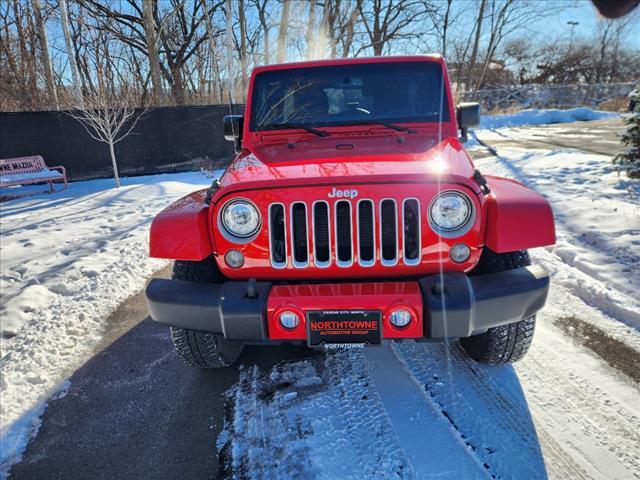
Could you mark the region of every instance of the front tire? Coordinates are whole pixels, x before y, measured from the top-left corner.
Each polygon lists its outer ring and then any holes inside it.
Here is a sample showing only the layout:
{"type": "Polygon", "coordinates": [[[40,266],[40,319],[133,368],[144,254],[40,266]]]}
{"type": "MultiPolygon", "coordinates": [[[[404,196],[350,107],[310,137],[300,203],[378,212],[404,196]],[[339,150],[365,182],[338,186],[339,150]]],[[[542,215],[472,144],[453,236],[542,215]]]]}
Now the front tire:
{"type": "MultiPolygon", "coordinates": [[[[232,365],[238,359],[244,348],[243,344],[226,340],[223,336],[186,329],[170,327],[172,339],[176,350],[180,357],[189,365],[200,368],[207,369],[223,368],[232,365]]],[[[172,277],[174,279],[206,283],[215,283],[225,281],[212,256],[199,262],[189,261],[175,261],[172,277]]]]}
{"type": "Polygon", "coordinates": [[[172,339],[176,350],[179,355],[188,365],[204,369],[216,369],[231,366],[238,358],[244,349],[244,345],[236,342],[231,342],[227,340],[222,336],[209,333],[171,327],[172,339]]]}
{"type": "MultiPolygon", "coordinates": [[[[474,360],[481,363],[497,365],[517,362],[525,356],[532,342],[535,328],[535,315],[517,322],[492,328],[481,334],[459,339],[460,343],[465,352],[474,360]]],[[[531,265],[528,251],[519,251],[499,254],[485,248],[478,265],[470,275],[479,275],[499,272],[531,265]]]]}

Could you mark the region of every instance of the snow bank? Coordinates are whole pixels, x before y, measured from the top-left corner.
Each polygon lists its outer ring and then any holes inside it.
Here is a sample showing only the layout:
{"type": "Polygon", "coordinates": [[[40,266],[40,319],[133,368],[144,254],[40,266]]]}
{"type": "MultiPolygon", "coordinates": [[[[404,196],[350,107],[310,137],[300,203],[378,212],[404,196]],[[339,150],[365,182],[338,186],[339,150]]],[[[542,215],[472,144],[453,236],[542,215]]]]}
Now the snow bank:
{"type": "Polygon", "coordinates": [[[64,397],[70,384],[67,380],[57,387],[55,392],[51,397],[37,405],[4,430],[0,436],[0,471],[0,479],[6,479],[12,466],[20,461],[30,439],[38,433],[42,422],[42,416],[47,407],[49,401],[64,397]]]}
{"type": "Polygon", "coordinates": [[[565,110],[551,109],[537,109],[525,110],[510,114],[506,114],[487,116],[481,117],[481,121],[479,129],[494,129],[498,128],[531,125],[536,125],[598,120],[617,117],[620,115],[613,112],[598,111],[583,107],[565,110]]]}
{"type": "Polygon", "coordinates": [[[155,215],[175,199],[210,184],[211,179],[199,172],[123,179],[121,189],[113,189],[113,179],[72,183],[67,191],[14,200],[0,205],[0,226],[2,249],[0,280],[2,329],[0,371],[1,375],[0,414],[3,435],[10,424],[26,421],[19,417],[39,403],[62,380],[90,356],[94,347],[104,334],[104,321],[126,298],[142,288],[150,275],[167,265],[166,261],[148,258],[148,226],[155,215]]]}
{"type": "MultiPolygon", "coordinates": [[[[610,157],[578,151],[529,150],[512,147],[498,147],[498,156],[481,160],[475,163],[483,173],[517,179],[546,197],[553,209],[556,225],[557,241],[549,256],[545,254],[545,267],[551,271],[553,278],[552,293],[560,284],[565,292],[577,297],[587,304],[598,309],[610,321],[593,320],[598,326],[627,344],[638,337],[617,334],[615,324],[621,322],[640,331],[640,300],[637,294],[640,289],[640,207],[640,185],[617,174],[610,163],[610,157]]],[[[566,317],[575,314],[576,306],[570,302],[559,309],[566,317]]],[[[527,137],[527,128],[519,130],[519,136],[527,137]]],[[[589,322],[594,314],[588,314],[582,319],[589,322]]]]}

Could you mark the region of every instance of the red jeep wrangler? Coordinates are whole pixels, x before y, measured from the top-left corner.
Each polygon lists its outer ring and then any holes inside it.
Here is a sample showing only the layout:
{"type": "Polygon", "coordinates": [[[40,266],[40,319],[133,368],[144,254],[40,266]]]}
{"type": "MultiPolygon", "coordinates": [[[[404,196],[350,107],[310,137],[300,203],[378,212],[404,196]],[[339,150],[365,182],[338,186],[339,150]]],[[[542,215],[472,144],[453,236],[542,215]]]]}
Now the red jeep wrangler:
{"type": "Polygon", "coordinates": [[[545,304],[550,280],[543,267],[531,265],[526,249],[555,244],[553,213],[545,199],[516,181],[481,175],[463,147],[468,127],[479,123],[479,105],[465,103],[454,108],[446,64],[441,56],[411,56],[293,63],[256,68],[251,75],[245,115],[224,117],[225,138],[235,142],[237,155],[219,181],[174,203],[156,217],[151,225],[150,256],[175,260],[172,280],[153,279],[146,292],[152,319],[170,326],[177,351],[189,364],[210,369],[232,365],[246,344],[306,343],[311,347],[338,348],[380,344],[385,339],[439,340],[457,338],[468,355],[479,362],[498,364],[516,361],[525,354],[532,340],[536,313],[545,304]]]}

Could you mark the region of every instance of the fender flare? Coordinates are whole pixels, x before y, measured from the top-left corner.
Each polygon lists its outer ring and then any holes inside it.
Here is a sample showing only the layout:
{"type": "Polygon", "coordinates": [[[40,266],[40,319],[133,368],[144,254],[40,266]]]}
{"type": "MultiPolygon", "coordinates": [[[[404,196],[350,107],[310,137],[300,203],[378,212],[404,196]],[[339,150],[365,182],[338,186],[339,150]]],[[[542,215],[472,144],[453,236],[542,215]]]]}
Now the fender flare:
{"type": "Polygon", "coordinates": [[[516,181],[503,178],[486,176],[491,192],[486,198],[486,227],[485,246],[498,253],[510,252],[555,244],[556,240],[554,219],[551,207],[545,198],[529,188],[516,181]]]}
{"type": "Polygon", "coordinates": [[[209,207],[204,201],[208,190],[201,190],[181,198],[160,212],[151,223],[150,232],[150,257],[179,260],[200,261],[211,255],[214,250],[208,223],[208,211],[209,207]]]}

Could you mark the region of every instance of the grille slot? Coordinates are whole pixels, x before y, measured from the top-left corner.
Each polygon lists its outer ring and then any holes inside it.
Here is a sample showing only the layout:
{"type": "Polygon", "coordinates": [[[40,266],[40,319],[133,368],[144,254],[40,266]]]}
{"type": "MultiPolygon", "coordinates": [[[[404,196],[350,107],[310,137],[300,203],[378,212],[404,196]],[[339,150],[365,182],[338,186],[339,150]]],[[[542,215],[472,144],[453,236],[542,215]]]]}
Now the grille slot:
{"type": "Polygon", "coordinates": [[[350,202],[342,200],[335,203],[335,221],[336,243],[336,258],[338,266],[345,267],[352,265],[352,230],[351,207],[350,202]]]}
{"type": "Polygon", "coordinates": [[[284,268],[286,265],[286,243],[285,212],[284,205],[280,204],[272,204],[269,208],[270,249],[271,261],[272,265],[276,268],[284,268]]]}
{"type": "Polygon", "coordinates": [[[357,205],[358,241],[358,255],[359,263],[363,266],[370,266],[374,264],[375,260],[375,244],[374,221],[374,208],[372,200],[360,200],[357,205]]]}
{"type": "Polygon", "coordinates": [[[292,260],[293,266],[299,268],[305,267],[309,264],[308,253],[307,218],[307,209],[305,204],[301,202],[296,202],[291,205],[291,230],[293,255],[292,260]]]}
{"type": "Polygon", "coordinates": [[[418,199],[405,199],[403,203],[403,243],[404,263],[410,265],[414,265],[418,264],[420,259],[421,241],[420,214],[420,209],[418,199]]]}
{"type": "Polygon", "coordinates": [[[381,260],[382,264],[386,266],[395,265],[397,261],[397,225],[396,202],[392,199],[384,199],[380,204],[380,230],[381,260]]]}
{"type": "Polygon", "coordinates": [[[327,267],[330,263],[330,254],[329,209],[328,202],[320,201],[313,204],[313,206],[314,252],[314,261],[316,266],[321,267],[327,267]]]}

